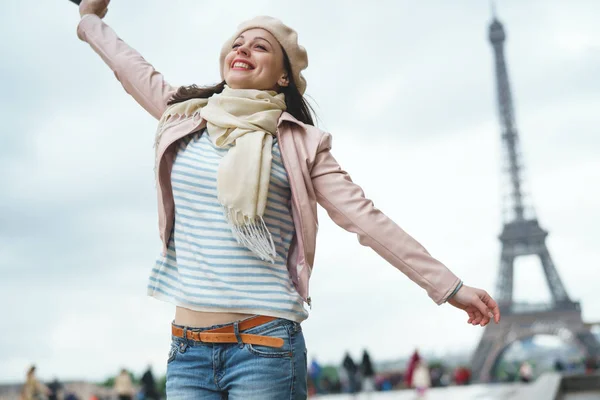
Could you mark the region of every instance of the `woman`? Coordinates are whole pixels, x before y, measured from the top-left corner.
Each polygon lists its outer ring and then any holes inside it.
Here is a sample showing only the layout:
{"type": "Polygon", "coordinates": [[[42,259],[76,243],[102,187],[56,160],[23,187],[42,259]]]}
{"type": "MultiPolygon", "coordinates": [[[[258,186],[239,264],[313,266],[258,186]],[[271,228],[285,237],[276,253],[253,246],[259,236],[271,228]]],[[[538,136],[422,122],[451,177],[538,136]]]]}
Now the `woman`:
{"type": "Polygon", "coordinates": [[[21,395],[21,400],[39,400],[46,399],[50,392],[47,386],[40,382],[35,375],[36,370],[36,366],[31,366],[28,370],[25,383],[22,388],[21,395]]]}
{"type": "Polygon", "coordinates": [[[431,377],[429,368],[426,362],[421,358],[417,363],[414,371],[412,381],[412,385],[416,391],[417,397],[424,397],[431,384],[431,377]]]}
{"type": "Polygon", "coordinates": [[[296,32],[272,17],[259,17],[245,22],[223,46],[220,57],[222,82],[212,87],[172,87],[158,72],[101,20],[106,14],[109,0],[82,0],[78,36],[92,46],[113,71],[128,93],[160,122],[156,133],[156,173],[158,197],[159,230],[163,248],[149,279],[148,295],[176,304],[167,372],[167,397],[174,399],[251,399],[306,398],[306,350],[300,324],[308,315],[303,303],[310,305],[308,283],[314,261],[317,226],[317,201],[337,224],[359,236],[360,243],[368,246],[426,290],[437,305],[446,302],[467,312],[471,324],[485,326],[493,317],[497,324],[500,317],[498,307],[485,291],[467,286],[365,198],[360,187],[354,184],[331,155],[331,136],[313,126],[313,120],[303,96],[307,83],[301,73],[308,65],[306,50],[298,44],[296,32]]]}
{"type": "Polygon", "coordinates": [[[119,375],[115,378],[114,383],[114,390],[117,394],[119,400],[132,400],[135,392],[131,378],[128,371],[125,369],[121,369],[119,375]]]}
{"type": "Polygon", "coordinates": [[[414,372],[421,358],[418,352],[418,350],[415,350],[410,358],[406,369],[404,375],[404,380],[406,384],[407,387],[413,387],[413,378],[414,372]]]}

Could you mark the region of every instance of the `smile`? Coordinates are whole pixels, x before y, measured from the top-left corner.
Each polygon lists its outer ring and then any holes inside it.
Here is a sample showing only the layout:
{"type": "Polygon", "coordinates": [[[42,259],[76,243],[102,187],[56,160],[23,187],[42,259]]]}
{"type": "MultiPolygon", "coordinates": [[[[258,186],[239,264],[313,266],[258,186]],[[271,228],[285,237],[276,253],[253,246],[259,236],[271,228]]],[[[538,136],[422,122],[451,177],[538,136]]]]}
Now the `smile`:
{"type": "Polygon", "coordinates": [[[232,65],[232,69],[245,70],[251,70],[255,68],[251,65],[245,62],[241,61],[234,61],[232,65]]]}

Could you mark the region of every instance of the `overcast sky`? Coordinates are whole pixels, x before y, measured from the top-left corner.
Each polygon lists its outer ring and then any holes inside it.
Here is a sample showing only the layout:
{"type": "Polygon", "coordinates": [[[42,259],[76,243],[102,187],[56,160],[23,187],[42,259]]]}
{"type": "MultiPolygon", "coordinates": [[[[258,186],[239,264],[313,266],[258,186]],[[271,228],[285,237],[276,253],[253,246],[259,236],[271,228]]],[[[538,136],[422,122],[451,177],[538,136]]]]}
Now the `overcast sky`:
{"type": "MultiPolygon", "coordinates": [[[[125,366],[139,373],[150,362],[157,373],[164,373],[174,307],[145,296],[147,277],[159,252],[152,148],[156,122],[126,94],[100,58],[76,36],[78,9],[67,1],[33,2],[13,0],[4,5],[0,18],[1,81],[0,100],[0,316],[0,381],[22,380],[28,364],[36,362],[41,378],[103,379],[125,366]]],[[[241,21],[263,13],[277,17],[298,30],[300,41],[308,50],[307,91],[317,111],[321,128],[333,134],[333,154],[379,208],[415,237],[468,284],[494,291],[499,261],[501,221],[501,146],[495,99],[492,49],[487,39],[491,8],[485,0],[372,1],[351,4],[346,1],[275,1],[113,0],[106,20],[124,40],[143,54],[173,85],[218,82],[218,55],[222,44],[241,21]]],[[[582,302],[585,320],[600,321],[599,271],[600,209],[600,30],[598,1],[502,0],[496,8],[507,32],[506,52],[526,170],[525,175],[541,226],[549,230],[548,247],[570,296],[582,302]]],[[[310,357],[339,364],[346,349],[357,358],[366,347],[376,361],[404,357],[416,347],[436,353],[472,351],[483,330],[466,324],[466,316],[448,305],[436,306],[424,291],[334,223],[320,209],[320,230],[311,289],[313,305],[309,319],[303,325],[310,357]]],[[[538,263],[526,258],[516,264],[516,298],[539,302],[549,297],[538,263]]]]}

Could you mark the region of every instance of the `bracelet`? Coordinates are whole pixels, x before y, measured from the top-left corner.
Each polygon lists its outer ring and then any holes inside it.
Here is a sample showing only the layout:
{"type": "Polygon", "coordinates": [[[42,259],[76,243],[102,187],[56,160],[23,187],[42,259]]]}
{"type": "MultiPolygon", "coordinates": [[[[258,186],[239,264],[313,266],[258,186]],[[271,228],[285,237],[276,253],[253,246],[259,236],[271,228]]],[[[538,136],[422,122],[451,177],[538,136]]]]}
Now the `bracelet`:
{"type": "Polygon", "coordinates": [[[457,286],[450,295],[446,298],[445,302],[446,302],[452,298],[458,291],[463,285],[463,281],[461,280],[457,286]]]}

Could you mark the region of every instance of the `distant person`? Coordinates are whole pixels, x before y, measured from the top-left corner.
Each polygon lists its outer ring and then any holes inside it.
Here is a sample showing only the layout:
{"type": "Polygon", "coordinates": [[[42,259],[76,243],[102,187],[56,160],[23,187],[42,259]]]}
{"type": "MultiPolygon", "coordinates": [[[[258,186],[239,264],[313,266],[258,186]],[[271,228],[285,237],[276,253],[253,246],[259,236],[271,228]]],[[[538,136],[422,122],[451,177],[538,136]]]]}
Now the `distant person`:
{"type": "Polygon", "coordinates": [[[442,380],[444,373],[445,372],[443,367],[439,364],[435,366],[430,368],[431,382],[431,386],[434,387],[440,387],[443,385],[442,380]]]}
{"type": "Polygon", "coordinates": [[[554,370],[557,372],[563,372],[565,369],[565,367],[563,363],[560,359],[556,359],[554,363],[554,370]]]}
{"type": "Polygon", "coordinates": [[[595,373],[598,368],[598,362],[596,358],[590,356],[585,359],[584,363],[585,369],[585,373],[587,374],[591,374],[595,373]]]}
{"type": "Polygon", "coordinates": [[[462,366],[458,366],[454,371],[454,381],[456,385],[468,385],[470,382],[471,377],[471,373],[470,369],[467,368],[462,366]]]}
{"type": "MultiPolygon", "coordinates": [[[[173,85],[102,20],[108,12],[109,0],[82,0],[79,9],[78,37],[89,44],[110,68],[125,90],[159,122],[155,131],[155,169],[161,250],[149,276],[147,294],[174,305],[172,347],[167,364],[166,390],[169,398],[205,398],[219,395],[242,398],[252,389],[259,398],[307,398],[306,346],[300,324],[308,318],[309,282],[314,266],[318,221],[317,203],[321,205],[336,224],[358,236],[359,243],[369,247],[423,289],[438,306],[445,303],[465,311],[470,324],[483,326],[500,320],[499,307],[487,292],[467,285],[368,199],[332,154],[332,136],[314,125],[314,116],[304,95],[308,84],[302,72],[308,65],[307,50],[299,44],[297,32],[276,18],[262,15],[243,22],[223,43],[219,56],[213,57],[221,79],[212,85],[173,85]],[[188,351],[184,343],[199,340],[201,330],[215,348],[226,352],[239,361],[222,370],[211,352],[188,351]],[[215,381],[202,378],[221,374],[232,389],[226,390],[215,381]],[[260,347],[279,356],[260,357],[263,351],[250,351],[243,345],[260,347]],[[200,366],[195,378],[189,374],[188,363],[200,366]],[[295,359],[282,367],[281,358],[288,354],[295,359]],[[186,357],[179,357],[181,351],[187,351],[186,357]]],[[[211,56],[198,53],[197,41],[215,44],[216,32],[198,25],[195,38],[183,35],[171,38],[169,45],[180,46],[186,51],[174,52],[175,63],[188,63],[198,56],[208,63],[211,56]]],[[[402,173],[383,168],[376,175],[391,185],[397,184],[403,173],[416,175],[407,162],[402,173]]],[[[164,2],[166,9],[184,16],[189,10],[178,2],[164,2]]],[[[214,2],[224,19],[214,23],[229,26],[228,6],[214,2]]],[[[370,134],[365,135],[380,151],[390,144],[370,134]]],[[[403,128],[396,116],[389,118],[390,131],[403,128]]],[[[172,32],[181,22],[174,17],[165,31],[172,32]]],[[[401,196],[418,196],[414,188],[406,188],[401,196]]],[[[127,154],[134,159],[138,154],[134,145],[127,154]]],[[[100,122],[100,115],[98,130],[110,127],[100,122]]],[[[142,144],[145,138],[131,134],[142,144]]],[[[445,198],[434,199],[441,204],[445,198]]]]}
{"type": "Polygon", "coordinates": [[[49,390],[48,400],[62,400],[62,392],[63,386],[56,377],[52,382],[47,385],[49,390]]]}
{"type": "Polygon", "coordinates": [[[405,385],[409,388],[411,388],[413,384],[413,377],[415,369],[417,365],[421,358],[419,354],[418,350],[415,350],[411,356],[408,362],[406,369],[405,368],[404,379],[405,385]]]}
{"type": "Polygon", "coordinates": [[[347,387],[348,393],[357,393],[359,390],[358,372],[359,372],[358,368],[349,353],[346,353],[343,361],[342,365],[347,375],[347,380],[348,385],[347,387]]]}
{"type": "Polygon", "coordinates": [[[114,389],[118,396],[119,400],[132,400],[135,392],[131,378],[129,373],[126,369],[122,369],[118,376],[115,378],[114,385],[114,389]]]}
{"type": "Polygon", "coordinates": [[[417,397],[423,397],[431,386],[431,380],[430,371],[428,366],[426,362],[421,358],[417,363],[415,367],[412,379],[412,385],[416,391],[417,397]]]}
{"type": "Polygon", "coordinates": [[[529,383],[532,379],[533,372],[531,364],[527,361],[525,361],[520,365],[519,372],[519,378],[521,382],[529,383]]]}
{"type": "Polygon", "coordinates": [[[26,376],[26,380],[22,388],[21,395],[21,400],[46,400],[51,391],[46,386],[38,380],[35,374],[36,372],[36,366],[34,365],[28,369],[26,376]]]}
{"type": "Polygon", "coordinates": [[[144,399],[158,400],[159,396],[157,392],[155,380],[152,371],[151,366],[148,366],[147,370],[146,370],[141,379],[142,385],[142,390],[144,395],[144,399]]]}
{"type": "Polygon", "coordinates": [[[375,373],[369,353],[364,349],[362,361],[360,366],[362,379],[362,391],[367,392],[371,392],[375,391],[375,373]]]}
{"type": "Polygon", "coordinates": [[[390,378],[388,377],[387,377],[383,379],[381,383],[381,391],[385,391],[384,392],[393,390],[393,385],[390,378]]]}
{"type": "Polygon", "coordinates": [[[323,393],[321,381],[322,368],[314,356],[308,369],[308,373],[309,377],[313,383],[315,389],[317,394],[323,393]]]}

